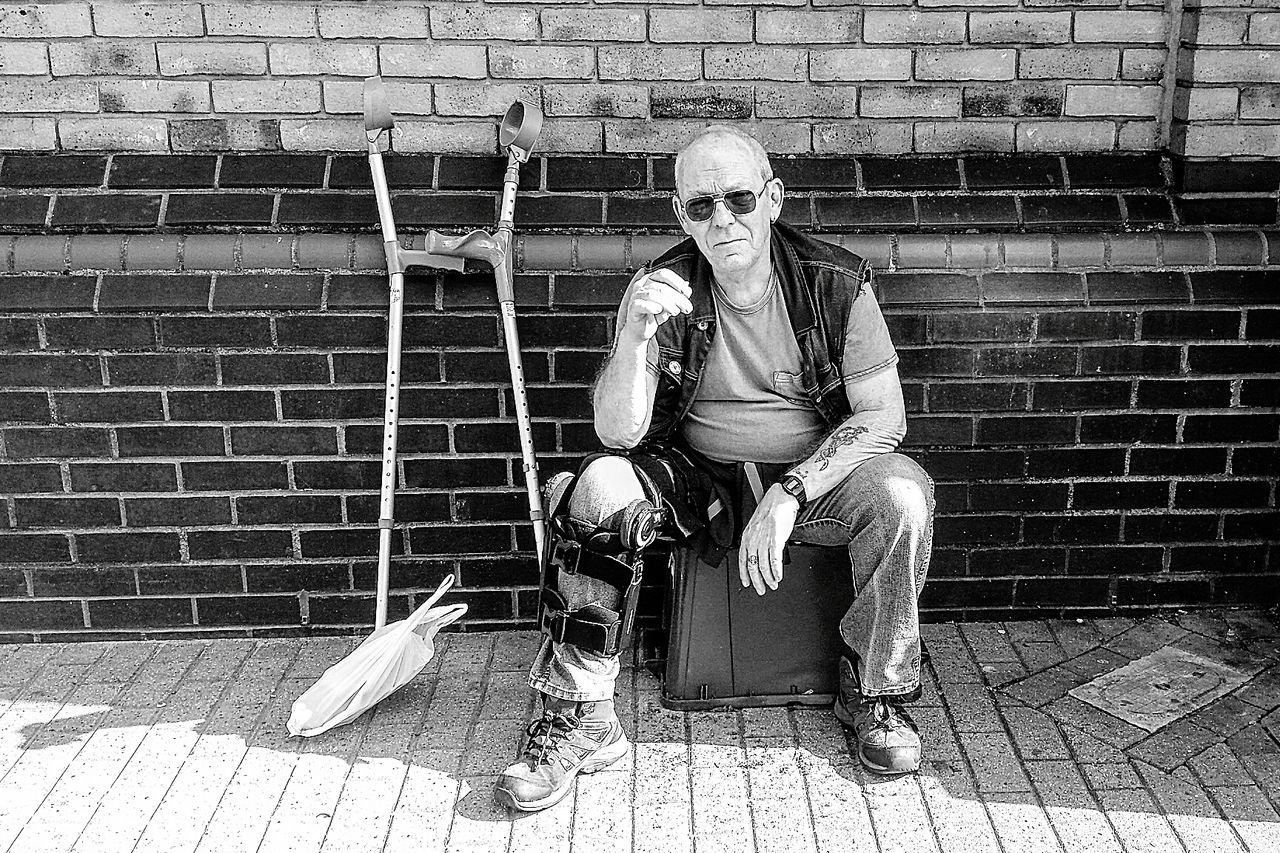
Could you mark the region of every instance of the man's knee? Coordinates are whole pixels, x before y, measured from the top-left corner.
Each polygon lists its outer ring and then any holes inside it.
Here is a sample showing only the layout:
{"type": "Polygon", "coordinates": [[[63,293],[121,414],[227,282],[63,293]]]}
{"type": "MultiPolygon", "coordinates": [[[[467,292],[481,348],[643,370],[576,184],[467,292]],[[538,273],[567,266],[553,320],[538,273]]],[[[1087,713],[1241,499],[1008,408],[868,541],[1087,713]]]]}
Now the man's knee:
{"type": "Polygon", "coordinates": [[[600,456],[590,462],[579,475],[569,502],[568,511],[572,519],[585,525],[599,526],[614,513],[624,509],[634,501],[646,498],[645,492],[630,461],[622,456],[600,456]]]}
{"type": "Polygon", "coordinates": [[[919,464],[905,455],[891,452],[865,463],[854,475],[861,475],[858,490],[864,498],[873,501],[878,512],[911,525],[926,525],[931,521],[934,509],[934,488],[932,480],[919,464]]]}

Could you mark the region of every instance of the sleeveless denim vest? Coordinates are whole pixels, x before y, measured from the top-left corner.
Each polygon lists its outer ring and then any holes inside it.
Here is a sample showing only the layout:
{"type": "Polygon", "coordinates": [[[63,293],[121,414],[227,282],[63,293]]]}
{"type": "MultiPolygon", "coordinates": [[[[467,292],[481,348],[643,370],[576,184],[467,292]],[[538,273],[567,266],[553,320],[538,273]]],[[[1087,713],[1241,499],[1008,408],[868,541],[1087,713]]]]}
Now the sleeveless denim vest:
{"type": "MultiPolygon", "coordinates": [[[[868,261],[843,249],[814,239],[781,222],[773,224],[771,239],[772,264],[777,273],[789,319],[801,355],[803,393],[832,428],[852,414],[840,373],[850,306],[871,282],[868,261]]],[[[650,263],[643,273],[669,267],[691,283],[693,313],[673,317],[656,330],[660,371],[650,426],[640,445],[671,447],[679,425],[695,400],[711,342],[715,336],[717,319],[711,288],[712,270],[690,237],[650,263]]]]}

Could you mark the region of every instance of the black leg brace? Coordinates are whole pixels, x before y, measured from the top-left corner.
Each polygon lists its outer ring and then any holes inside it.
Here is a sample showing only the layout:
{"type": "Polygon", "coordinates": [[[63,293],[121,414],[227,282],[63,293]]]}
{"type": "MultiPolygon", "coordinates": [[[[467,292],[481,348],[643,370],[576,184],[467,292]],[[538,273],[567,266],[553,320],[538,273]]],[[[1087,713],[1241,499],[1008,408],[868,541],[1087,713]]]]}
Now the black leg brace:
{"type": "MultiPolygon", "coordinates": [[[[613,524],[589,530],[569,517],[568,506],[577,481],[572,481],[560,497],[555,507],[549,507],[547,552],[544,556],[540,594],[542,630],[554,640],[605,655],[617,654],[626,644],[633,628],[643,570],[643,552],[653,541],[664,520],[661,496],[651,479],[637,466],[633,467],[646,495],[615,515],[613,524]],[[609,584],[619,591],[622,602],[616,611],[594,603],[572,610],[557,588],[560,572],[586,575],[609,584]]],[[[610,454],[589,455],[579,470],[579,476],[594,459],[610,454]]]]}

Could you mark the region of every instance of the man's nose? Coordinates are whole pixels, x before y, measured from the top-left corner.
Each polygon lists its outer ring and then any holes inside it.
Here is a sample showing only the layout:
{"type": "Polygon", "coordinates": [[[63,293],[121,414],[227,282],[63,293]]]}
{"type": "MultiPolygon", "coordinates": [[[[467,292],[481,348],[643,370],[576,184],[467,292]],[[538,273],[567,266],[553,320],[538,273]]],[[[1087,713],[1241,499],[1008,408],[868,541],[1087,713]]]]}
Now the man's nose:
{"type": "Polygon", "coordinates": [[[724,198],[715,199],[712,216],[712,224],[722,228],[727,227],[735,221],[735,216],[728,208],[724,198]]]}

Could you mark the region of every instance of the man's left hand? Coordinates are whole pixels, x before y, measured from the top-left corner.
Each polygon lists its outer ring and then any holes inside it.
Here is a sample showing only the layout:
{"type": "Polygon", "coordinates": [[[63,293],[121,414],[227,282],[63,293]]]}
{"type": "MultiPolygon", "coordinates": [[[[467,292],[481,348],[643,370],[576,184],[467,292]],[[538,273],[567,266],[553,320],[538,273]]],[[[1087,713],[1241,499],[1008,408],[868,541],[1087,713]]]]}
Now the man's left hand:
{"type": "Polygon", "coordinates": [[[775,484],[766,491],[743,532],[738,556],[740,579],[743,587],[753,586],[758,595],[765,595],[766,588],[776,590],[783,577],[783,549],[794,527],[799,508],[797,499],[775,484]]]}

